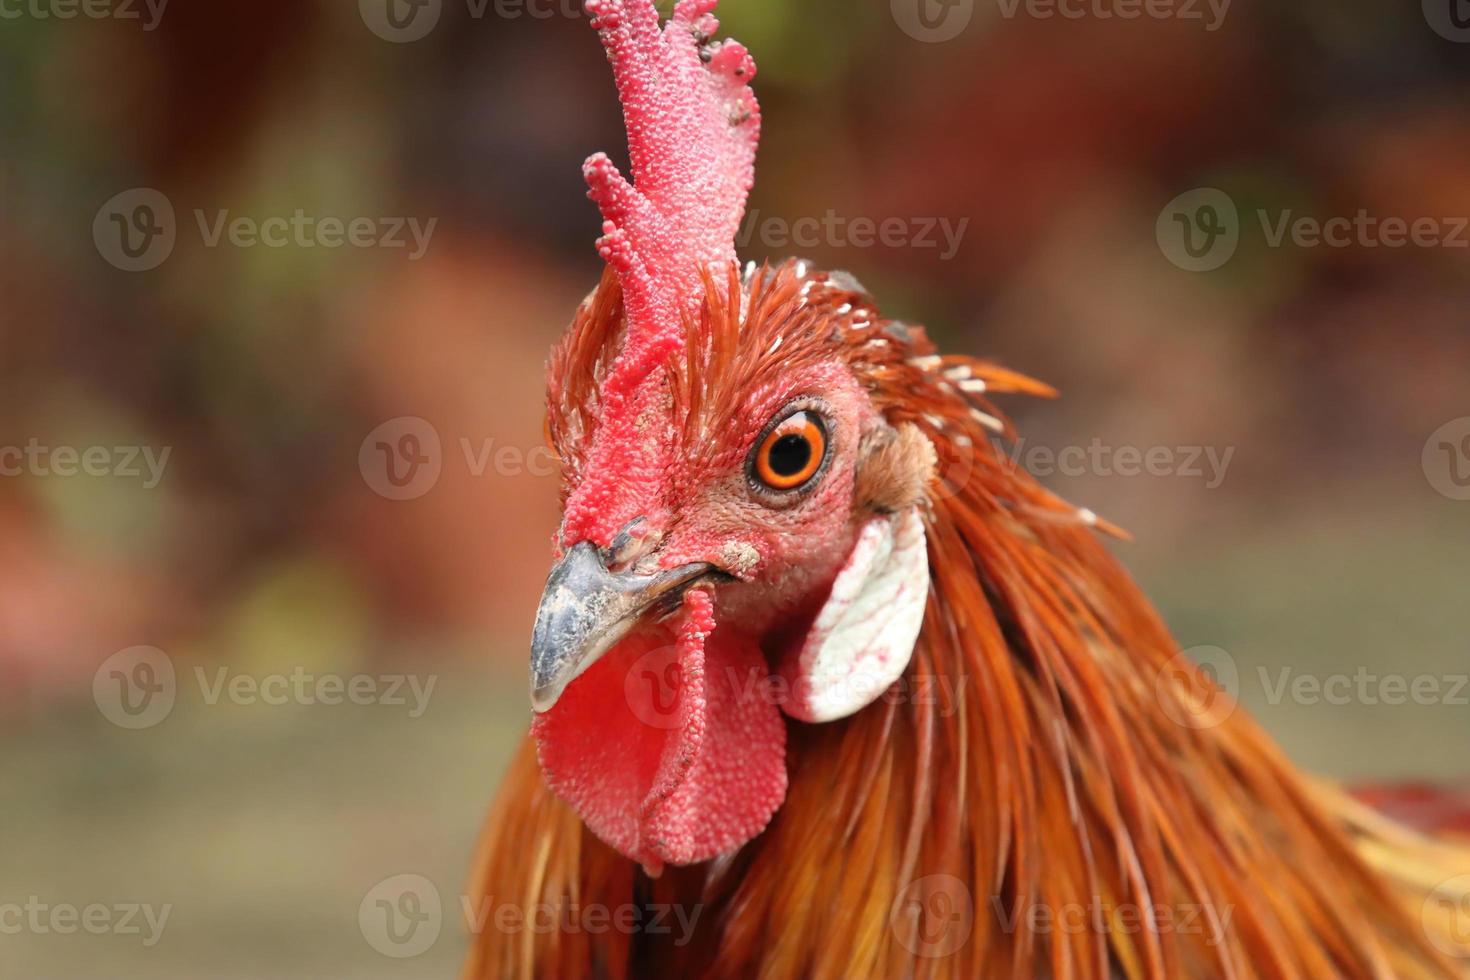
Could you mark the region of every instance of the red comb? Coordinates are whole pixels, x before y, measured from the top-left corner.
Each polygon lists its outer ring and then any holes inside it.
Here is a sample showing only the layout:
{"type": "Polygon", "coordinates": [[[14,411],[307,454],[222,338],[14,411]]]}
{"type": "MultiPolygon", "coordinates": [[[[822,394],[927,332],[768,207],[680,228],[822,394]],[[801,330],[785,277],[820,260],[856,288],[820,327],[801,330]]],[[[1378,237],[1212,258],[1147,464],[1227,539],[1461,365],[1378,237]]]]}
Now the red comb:
{"type": "Polygon", "coordinates": [[[705,272],[717,285],[727,282],[727,270],[736,260],[734,242],[752,181],[760,121],[758,104],[748,85],[757,68],[744,46],[732,40],[714,41],[716,0],[679,0],[669,21],[662,26],[652,0],[586,0],[586,7],[611,61],[627,130],[633,183],[624,178],[604,153],[593,154],[584,165],[584,176],[605,220],[597,249],[619,277],[627,323],[626,341],[600,391],[600,433],[589,459],[589,479],[567,504],[565,540],[605,537],[614,477],[625,491],[652,477],[657,464],[632,430],[643,398],[643,381],[683,343],[683,318],[696,312],[703,297],[705,272]]]}
{"type": "Polygon", "coordinates": [[[759,128],[759,108],[748,84],[756,71],[753,59],[738,41],[710,42],[719,25],[712,13],[716,0],[681,0],[662,29],[652,0],[587,0],[586,5],[611,60],[626,124],[634,183],[625,180],[604,153],[593,154],[583,166],[590,193],[605,218],[597,249],[619,276],[629,321],[628,340],[618,367],[637,378],[679,341],[682,316],[696,306],[702,293],[702,271],[713,267],[715,282],[725,282],[723,266],[735,261],[734,241],[751,183],[759,128]]]}

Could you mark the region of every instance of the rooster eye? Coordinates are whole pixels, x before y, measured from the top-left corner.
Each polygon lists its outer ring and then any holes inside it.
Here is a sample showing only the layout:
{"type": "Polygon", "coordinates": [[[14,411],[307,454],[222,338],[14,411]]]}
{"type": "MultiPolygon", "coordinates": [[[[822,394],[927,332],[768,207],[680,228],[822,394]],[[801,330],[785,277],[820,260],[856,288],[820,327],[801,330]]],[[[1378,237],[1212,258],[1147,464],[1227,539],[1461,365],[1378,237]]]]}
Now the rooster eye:
{"type": "Polygon", "coordinates": [[[796,411],[769,428],[757,446],[751,465],[752,474],[756,482],[767,489],[792,492],[810,482],[821,469],[826,456],[827,440],[825,425],[819,416],[809,411],[796,411]]]}

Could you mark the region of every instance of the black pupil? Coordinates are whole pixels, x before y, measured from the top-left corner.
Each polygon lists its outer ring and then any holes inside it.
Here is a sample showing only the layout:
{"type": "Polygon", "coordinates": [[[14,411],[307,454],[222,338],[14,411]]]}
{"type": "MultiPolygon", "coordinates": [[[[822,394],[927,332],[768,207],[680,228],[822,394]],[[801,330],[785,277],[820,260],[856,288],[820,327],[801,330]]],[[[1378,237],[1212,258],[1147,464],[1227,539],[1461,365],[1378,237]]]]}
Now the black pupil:
{"type": "Polygon", "coordinates": [[[806,437],[800,434],[788,434],[779,438],[771,447],[768,460],[771,471],[782,477],[792,477],[802,472],[811,460],[812,448],[806,437]]]}

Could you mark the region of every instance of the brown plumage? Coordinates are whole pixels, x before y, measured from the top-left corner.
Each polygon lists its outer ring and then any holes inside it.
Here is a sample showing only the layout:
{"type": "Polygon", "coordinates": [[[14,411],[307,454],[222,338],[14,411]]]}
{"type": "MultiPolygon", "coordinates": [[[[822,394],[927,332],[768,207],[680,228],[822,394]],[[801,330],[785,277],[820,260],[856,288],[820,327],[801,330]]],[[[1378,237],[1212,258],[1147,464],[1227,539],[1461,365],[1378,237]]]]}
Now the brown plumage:
{"type": "MultiPolygon", "coordinates": [[[[1155,612],[1098,538],[1110,528],[1047,492],[992,443],[993,429],[1011,430],[990,394],[1050,395],[1047,387],[981,360],[937,356],[921,329],[885,321],[856,285],[790,264],[723,285],[709,282],[663,398],[689,459],[718,458],[742,396],[805,364],[837,360],[852,372],[893,431],[922,433],[936,456],[866,444],[856,486],[877,487],[866,507],[905,493],[904,464],[930,472],[923,509],[932,581],[922,631],[905,675],[889,696],[838,722],[788,725],[786,799],[765,830],[733,854],[652,877],[597,838],[547,789],[529,739],[513,761],[487,823],[471,888],[471,901],[559,909],[558,921],[582,922],[570,909],[678,906],[695,919],[689,933],[638,927],[497,930],[490,922],[475,935],[466,978],[688,976],[798,978],[920,977],[1363,978],[1456,976],[1447,908],[1425,900],[1435,883],[1470,869],[1470,855],[1395,827],[1333,787],[1298,773],[1262,731],[1184,660],[1155,612]]],[[[618,281],[610,274],[584,305],[550,364],[548,433],[574,486],[597,422],[597,398],[624,334],[618,281]]]]}

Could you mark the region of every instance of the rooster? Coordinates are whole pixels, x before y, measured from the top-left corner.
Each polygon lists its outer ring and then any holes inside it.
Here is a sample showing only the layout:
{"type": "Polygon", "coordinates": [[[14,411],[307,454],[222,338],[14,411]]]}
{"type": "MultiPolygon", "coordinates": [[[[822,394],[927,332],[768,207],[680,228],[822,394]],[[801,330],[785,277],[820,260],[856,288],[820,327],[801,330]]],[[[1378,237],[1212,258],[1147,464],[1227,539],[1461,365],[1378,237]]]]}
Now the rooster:
{"type": "Polygon", "coordinates": [[[549,360],[547,436],[563,467],[563,515],[531,642],[531,730],[504,780],[480,846],[470,901],[519,911],[521,928],[489,916],[474,936],[466,977],[731,977],[1370,978],[1456,977],[1467,853],[1398,826],[1335,786],[1300,774],[1208,677],[1182,659],[1162,622],[1100,540],[1117,529],[1049,493],[996,447],[1012,430],[992,396],[1054,394],[1044,385],[984,360],[938,354],[921,328],[885,317],[855,278],[799,262],[740,268],[733,245],[751,183],[760,122],[752,58],[739,42],[715,39],[714,0],[679,0],[665,24],[649,0],[586,0],[623,104],[634,181],[597,153],[583,169],[604,221],[597,247],[608,267],[549,360]]]}

